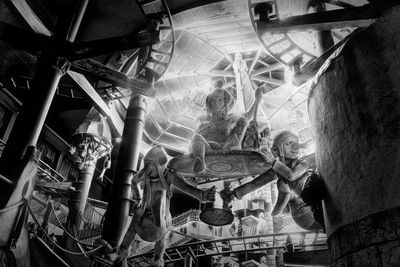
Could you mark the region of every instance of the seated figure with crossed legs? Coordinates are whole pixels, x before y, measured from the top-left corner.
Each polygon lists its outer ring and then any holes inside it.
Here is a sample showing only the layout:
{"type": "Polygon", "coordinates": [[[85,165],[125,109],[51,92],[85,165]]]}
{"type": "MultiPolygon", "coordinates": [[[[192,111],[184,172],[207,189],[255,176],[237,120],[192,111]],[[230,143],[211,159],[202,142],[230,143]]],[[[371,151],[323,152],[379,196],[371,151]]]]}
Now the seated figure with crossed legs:
{"type": "Polygon", "coordinates": [[[255,101],[248,111],[241,114],[230,114],[229,112],[233,106],[234,102],[233,96],[226,90],[222,88],[217,88],[209,94],[206,99],[206,104],[208,116],[206,121],[202,123],[197,129],[195,134],[193,135],[191,144],[189,148],[190,155],[195,159],[193,170],[194,174],[201,174],[206,170],[205,155],[206,152],[217,151],[242,150],[242,143],[245,136],[248,124],[248,120],[257,113],[257,108],[260,102],[263,92],[263,88],[260,87],[255,90],[255,101]]]}
{"type": "Polygon", "coordinates": [[[200,125],[193,136],[189,152],[191,153],[195,160],[193,171],[198,174],[204,173],[206,167],[204,156],[207,151],[225,150],[230,150],[241,149],[241,143],[244,136],[247,125],[247,119],[243,117],[236,118],[233,114],[228,114],[234,103],[232,95],[226,90],[221,88],[217,88],[206,97],[206,104],[208,115],[208,120],[200,125]]]}

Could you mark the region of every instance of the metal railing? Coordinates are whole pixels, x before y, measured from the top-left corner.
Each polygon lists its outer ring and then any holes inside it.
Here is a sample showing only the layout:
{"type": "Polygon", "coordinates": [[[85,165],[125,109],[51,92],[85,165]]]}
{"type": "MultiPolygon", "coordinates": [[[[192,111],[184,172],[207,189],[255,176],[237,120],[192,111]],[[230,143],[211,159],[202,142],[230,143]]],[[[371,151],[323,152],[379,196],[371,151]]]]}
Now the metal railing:
{"type": "MultiPolygon", "coordinates": [[[[194,259],[205,257],[217,256],[223,254],[260,251],[282,249],[286,248],[287,237],[300,236],[299,241],[296,242],[294,238],[292,243],[295,249],[297,248],[310,250],[319,249],[327,249],[326,240],[326,235],[321,232],[315,232],[303,231],[301,232],[294,232],[271,234],[259,235],[244,237],[225,238],[199,242],[188,243],[184,245],[167,248],[164,255],[164,259],[165,263],[169,263],[183,260],[187,253],[191,254],[194,259]]],[[[148,264],[151,260],[154,254],[150,253],[132,256],[128,260],[130,266],[148,266],[148,264]]]]}
{"type": "Polygon", "coordinates": [[[199,215],[201,212],[202,211],[195,209],[191,209],[193,210],[188,210],[188,211],[173,218],[171,222],[171,225],[175,228],[183,225],[189,222],[196,221],[200,221],[199,216],[199,215]]]}
{"type": "Polygon", "coordinates": [[[64,182],[68,180],[62,175],[55,170],[50,166],[41,160],[39,160],[38,169],[37,173],[39,177],[44,179],[48,181],[55,182],[64,182]]]}

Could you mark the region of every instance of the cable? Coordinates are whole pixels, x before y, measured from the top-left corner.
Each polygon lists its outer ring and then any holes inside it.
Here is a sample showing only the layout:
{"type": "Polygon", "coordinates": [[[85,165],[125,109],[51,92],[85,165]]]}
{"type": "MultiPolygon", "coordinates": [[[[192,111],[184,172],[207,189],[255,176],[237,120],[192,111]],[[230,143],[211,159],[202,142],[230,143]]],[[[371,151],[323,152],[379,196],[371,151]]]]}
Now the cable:
{"type": "Polygon", "coordinates": [[[31,209],[28,204],[28,209],[31,215],[35,222],[48,240],[56,247],[60,250],[71,255],[82,256],[87,256],[94,253],[105,246],[105,244],[103,245],[101,245],[96,248],[86,252],[82,253],[70,251],[63,248],[53,241],[42,226],[41,225],[31,209]]]}
{"type": "Polygon", "coordinates": [[[24,203],[24,200],[23,199],[21,200],[20,201],[9,206],[4,208],[5,209],[0,209],[0,213],[8,211],[18,207],[24,203]]]}
{"type": "Polygon", "coordinates": [[[61,227],[64,232],[73,240],[78,243],[83,245],[93,247],[97,247],[94,245],[87,244],[77,239],[72,234],[71,235],[67,229],[65,229],[65,228],[62,223],[61,223],[56,215],[52,202],[51,203],[51,207],[54,214],[54,216],[57,222],[61,227]]]}

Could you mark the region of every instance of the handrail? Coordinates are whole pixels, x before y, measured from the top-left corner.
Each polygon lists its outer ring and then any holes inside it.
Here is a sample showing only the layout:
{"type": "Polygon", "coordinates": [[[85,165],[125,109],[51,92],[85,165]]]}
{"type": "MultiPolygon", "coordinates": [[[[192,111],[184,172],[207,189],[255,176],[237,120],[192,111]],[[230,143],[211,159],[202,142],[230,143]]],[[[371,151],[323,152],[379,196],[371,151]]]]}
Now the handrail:
{"type": "MultiPolygon", "coordinates": [[[[267,250],[284,249],[286,245],[286,240],[288,236],[297,235],[304,235],[304,237],[309,234],[317,235],[313,239],[314,241],[307,244],[299,242],[299,244],[292,244],[296,247],[306,248],[307,247],[315,249],[320,248],[327,248],[325,235],[318,237],[321,232],[299,231],[301,232],[292,232],[269,234],[249,236],[247,237],[238,237],[218,239],[197,242],[193,242],[178,246],[173,246],[166,249],[164,257],[165,263],[175,262],[184,259],[183,255],[187,252],[190,251],[195,258],[215,256],[232,252],[234,253],[247,252],[263,251],[267,250]]],[[[151,252],[130,256],[128,260],[131,264],[135,263],[137,264],[144,263],[151,259],[153,255],[151,252]]]]}
{"type": "Polygon", "coordinates": [[[50,178],[52,180],[58,182],[62,182],[67,181],[67,178],[66,178],[51,167],[47,164],[41,160],[39,160],[38,171],[38,175],[42,177],[50,178]],[[42,174],[44,173],[45,175],[42,174]],[[43,173],[40,173],[41,172],[43,173]],[[58,177],[60,178],[57,178],[58,177]]]}
{"type": "MultiPolygon", "coordinates": [[[[37,172],[40,177],[48,178],[53,181],[58,182],[64,182],[68,180],[68,179],[53,168],[43,161],[44,160],[39,159],[38,172],[37,172]]],[[[1,157],[1,152],[4,150],[6,143],[4,140],[0,139],[0,155],[1,157]]],[[[105,179],[112,183],[112,180],[106,176],[104,176],[105,179]]],[[[96,170],[100,172],[100,171],[97,167],[96,170]]]]}
{"type": "Polygon", "coordinates": [[[173,227],[178,227],[183,225],[188,222],[197,221],[199,221],[199,215],[201,211],[196,209],[191,209],[173,218],[172,217],[171,223],[173,227]]]}
{"type": "Polygon", "coordinates": [[[285,237],[289,235],[298,235],[309,234],[324,233],[320,231],[319,232],[303,231],[298,231],[296,232],[289,232],[281,233],[267,234],[259,235],[247,236],[235,237],[219,239],[213,239],[215,240],[196,242],[190,243],[180,246],[181,247],[185,247],[191,245],[199,245],[199,246],[203,245],[203,246],[208,244],[211,243],[219,242],[224,243],[228,243],[232,241],[248,240],[261,238],[265,238],[272,237],[270,238],[277,237],[285,237]]]}

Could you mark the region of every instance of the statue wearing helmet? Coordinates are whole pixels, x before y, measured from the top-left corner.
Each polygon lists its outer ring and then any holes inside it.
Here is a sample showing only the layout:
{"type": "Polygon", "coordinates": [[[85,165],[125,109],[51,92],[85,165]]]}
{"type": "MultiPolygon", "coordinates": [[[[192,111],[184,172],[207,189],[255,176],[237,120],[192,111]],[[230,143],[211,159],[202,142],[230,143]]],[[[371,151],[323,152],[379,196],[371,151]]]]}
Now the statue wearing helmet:
{"type": "Polygon", "coordinates": [[[299,159],[299,139],[297,135],[287,130],[284,130],[275,136],[271,150],[272,154],[277,158],[272,168],[277,172],[278,179],[277,183],[278,193],[278,198],[271,215],[274,216],[281,214],[285,208],[288,208],[296,224],[307,230],[321,230],[322,226],[317,222],[315,221],[313,213],[310,206],[305,205],[300,196],[307,178],[312,174],[313,170],[305,160],[299,159]]]}
{"type": "Polygon", "coordinates": [[[203,191],[188,184],[179,176],[173,171],[167,168],[168,158],[163,148],[157,146],[150,149],[144,158],[144,168],[137,173],[133,178],[132,183],[134,206],[132,220],[130,225],[118,250],[118,257],[114,264],[116,266],[127,266],[127,257],[129,254],[129,249],[135,238],[136,234],[145,241],[152,242],[156,242],[154,256],[154,261],[151,266],[163,266],[163,256],[165,249],[164,239],[169,230],[169,223],[171,219],[169,210],[170,206],[170,199],[172,195],[171,187],[173,186],[179,190],[197,199],[202,202],[213,202],[215,199],[215,186],[203,191]],[[140,197],[138,183],[142,183],[143,192],[142,197],[140,197]]]}
{"type": "Polygon", "coordinates": [[[278,198],[271,215],[276,216],[282,213],[287,207],[297,225],[307,230],[319,230],[324,228],[319,223],[315,221],[311,208],[305,205],[300,196],[307,178],[311,175],[313,170],[305,160],[299,159],[299,139],[297,135],[287,130],[284,130],[275,136],[270,152],[263,148],[263,153],[267,162],[274,167],[251,181],[236,188],[232,191],[228,190],[224,190],[220,193],[222,198],[229,202],[235,198],[239,199],[243,196],[263,186],[277,178],[278,198]]]}

